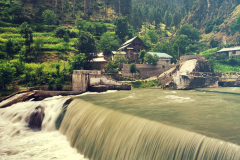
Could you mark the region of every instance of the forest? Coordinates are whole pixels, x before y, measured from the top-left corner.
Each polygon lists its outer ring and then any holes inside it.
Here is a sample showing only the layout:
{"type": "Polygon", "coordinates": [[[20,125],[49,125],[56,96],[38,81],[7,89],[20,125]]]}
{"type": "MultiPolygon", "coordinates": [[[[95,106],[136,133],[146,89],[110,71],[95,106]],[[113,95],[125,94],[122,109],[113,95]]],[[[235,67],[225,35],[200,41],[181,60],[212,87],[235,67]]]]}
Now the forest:
{"type": "MultiPolygon", "coordinates": [[[[112,51],[118,49],[121,44],[135,36],[139,36],[149,48],[149,51],[169,53],[173,57],[172,62],[176,63],[180,55],[201,54],[209,59],[213,67],[216,71],[229,71],[240,72],[240,59],[233,57],[227,60],[222,57],[216,57],[216,51],[224,47],[228,47],[235,46],[240,44],[239,28],[240,22],[240,13],[239,0],[206,0],[202,1],[192,0],[60,0],[0,0],[0,90],[2,95],[9,94],[2,91],[11,91],[20,87],[37,86],[46,85],[49,90],[68,90],[71,85],[71,74],[74,69],[91,69],[91,60],[99,52],[103,52],[105,56],[109,56],[112,51]],[[221,38],[226,35],[226,42],[221,38]]],[[[110,60],[105,69],[108,74],[119,72],[121,69],[119,64],[123,62],[128,63],[133,63],[125,59],[119,60],[110,60]]],[[[146,56],[140,63],[150,63],[154,59],[146,56]]]]}

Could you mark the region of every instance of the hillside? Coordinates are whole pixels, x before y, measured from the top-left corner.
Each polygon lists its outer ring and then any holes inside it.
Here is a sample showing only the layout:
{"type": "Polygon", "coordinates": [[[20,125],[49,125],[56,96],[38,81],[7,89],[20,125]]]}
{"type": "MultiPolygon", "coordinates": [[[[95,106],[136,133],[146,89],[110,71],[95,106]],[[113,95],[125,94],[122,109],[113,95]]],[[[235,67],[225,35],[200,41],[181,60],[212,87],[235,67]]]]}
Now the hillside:
{"type": "MultiPolygon", "coordinates": [[[[238,58],[227,60],[222,59],[216,60],[215,52],[222,47],[240,45],[240,19],[239,14],[240,10],[239,1],[235,0],[205,0],[201,1],[193,0],[104,0],[69,0],[61,1],[55,0],[45,1],[40,1],[0,0],[0,91],[9,90],[23,86],[36,86],[45,85],[49,89],[68,90],[71,85],[71,74],[74,69],[84,68],[85,69],[92,69],[91,59],[99,52],[103,52],[106,57],[110,56],[111,51],[118,49],[121,44],[135,36],[139,36],[148,47],[149,51],[167,53],[173,57],[172,62],[176,63],[180,55],[198,54],[202,54],[209,59],[216,71],[239,71],[238,58]]],[[[104,68],[107,74],[114,74],[121,70],[120,63],[138,63],[129,59],[111,60],[108,59],[108,63],[104,68]]],[[[153,64],[154,57],[151,57],[147,54],[143,54],[144,56],[141,63],[153,64]]]]}

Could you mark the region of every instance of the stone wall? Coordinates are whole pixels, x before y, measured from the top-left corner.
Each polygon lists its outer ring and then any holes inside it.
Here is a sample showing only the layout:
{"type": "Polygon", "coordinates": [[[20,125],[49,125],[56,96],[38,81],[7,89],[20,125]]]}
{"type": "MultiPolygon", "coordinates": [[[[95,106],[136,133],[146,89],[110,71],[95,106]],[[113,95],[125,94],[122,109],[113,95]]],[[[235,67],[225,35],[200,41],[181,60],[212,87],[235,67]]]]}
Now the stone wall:
{"type": "MultiPolygon", "coordinates": [[[[166,71],[175,66],[176,65],[168,64],[159,64],[155,66],[154,66],[150,64],[136,64],[137,69],[139,70],[139,74],[140,78],[147,78],[155,76],[159,76],[162,73],[166,71]]],[[[122,76],[131,77],[132,77],[132,73],[131,75],[129,68],[129,64],[123,64],[122,72],[122,76]]]]}
{"type": "Polygon", "coordinates": [[[181,56],[180,59],[180,61],[178,62],[182,63],[189,60],[201,58],[204,56],[201,55],[184,55],[186,56],[181,56]]]}
{"type": "Polygon", "coordinates": [[[73,71],[72,80],[72,90],[74,91],[83,92],[87,91],[89,84],[88,84],[90,79],[93,78],[97,78],[101,77],[101,73],[100,71],[88,70],[75,70],[73,71]]]}

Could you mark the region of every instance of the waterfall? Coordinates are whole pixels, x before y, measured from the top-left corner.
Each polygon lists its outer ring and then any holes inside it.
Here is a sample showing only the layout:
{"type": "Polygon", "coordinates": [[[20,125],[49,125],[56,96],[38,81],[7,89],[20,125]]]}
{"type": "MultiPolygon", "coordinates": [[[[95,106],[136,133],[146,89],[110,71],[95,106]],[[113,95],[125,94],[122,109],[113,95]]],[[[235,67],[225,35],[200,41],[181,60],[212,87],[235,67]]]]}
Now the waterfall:
{"type": "Polygon", "coordinates": [[[115,111],[89,103],[79,99],[74,99],[67,108],[67,111],[63,119],[59,130],[66,136],[71,146],[76,148],[83,155],[92,160],[152,160],[156,159],[165,160],[230,160],[240,159],[240,146],[227,142],[213,138],[210,138],[200,134],[173,127],[149,120],[115,111]]]}
{"type": "Polygon", "coordinates": [[[68,101],[70,97],[55,96],[55,97],[48,98],[38,102],[31,101],[18,103],[13,105],[6,108],[0,108],[0,159],[5,160],[15,159],[34,160],[52,159],[65,160],[73,159],[82,160],[86,160],[83,155],[79,154],[76,149],[71,148],[68,141],[66,140],[66,136],[60,134],[58,130],[56,130],[55,123],[59,115],[62,110],[63,105],[68,101]],[[40,131],[31,130],[28,126],[27,120],[31,114],[39,106],[44,107],[45,116],[42,123],[42,130],[40,131]]]}

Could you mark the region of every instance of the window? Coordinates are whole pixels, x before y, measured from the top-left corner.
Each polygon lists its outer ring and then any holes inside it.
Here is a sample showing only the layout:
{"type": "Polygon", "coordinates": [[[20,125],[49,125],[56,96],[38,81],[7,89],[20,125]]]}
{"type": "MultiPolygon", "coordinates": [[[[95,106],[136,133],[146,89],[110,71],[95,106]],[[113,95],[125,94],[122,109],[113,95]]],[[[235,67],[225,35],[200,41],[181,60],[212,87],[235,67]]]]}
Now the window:
{"type": "Polygon", "coordinates": [[[133,46],[135,46],[135,43],[133,43],[133,46]]]}

